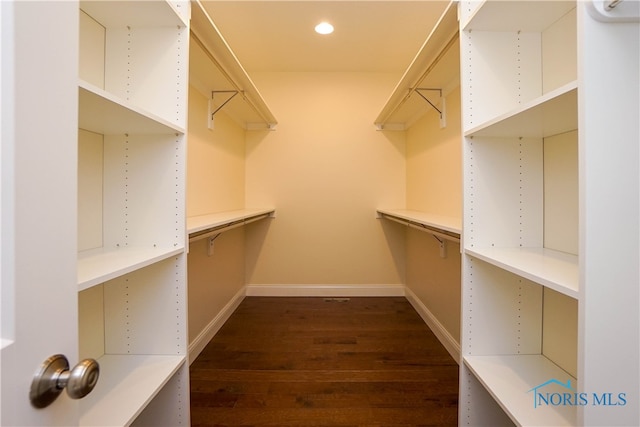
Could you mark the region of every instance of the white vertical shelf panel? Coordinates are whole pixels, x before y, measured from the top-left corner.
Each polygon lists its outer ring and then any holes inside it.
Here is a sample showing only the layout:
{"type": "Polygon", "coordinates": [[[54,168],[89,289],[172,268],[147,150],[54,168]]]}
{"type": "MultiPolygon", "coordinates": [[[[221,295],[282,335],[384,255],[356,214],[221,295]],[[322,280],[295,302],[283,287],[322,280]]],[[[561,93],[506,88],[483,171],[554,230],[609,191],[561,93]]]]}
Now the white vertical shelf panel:
{"type": "MultiPolygon", "coordinates": [[[[580,189],[581,193],[580,218],[581,291],[579,310],[581,347],[578,353],[579,379],[585,390],[629,392],[626,406],[613,408],[592,406],[584,408],[584,418],[578,421],[583,425],[640,425],[640,313],[638,306],[640,299],[640,270],[637,263],[640,258],[640,128],[637,121],[640,116],[640,22],[600,22],[594,18],[588,2],[578,2],[578,16],[580,40],[579,59],[581,104],[579,110],[580,189]],[[608,77],[615,69],[615,78],[608,77]],[[619,332],[613,332],[619,327],[624,328],[619,332]]],[[[640,7],[639,2],[623,1],[629,6],[640,7]]]]}
{"type": "Polygon", "coordinates": [[[472,249],[479,247],[543,247],[543,187],[542,164],[542,140],[534,138],[521,139],[517,138],[474,138],[473,140],[467,139],[465,185],[466,214],[464,220],[464,232],[465,248],[472,249]]]}
{"type": "Polygon", "coordinates": [[[126,354],[187,355],[186,321],[182,316],[186,306],[185,296],[181,289],[184,284],[181,280],[184,270],[180,256],[176,256],[105,283],[104,288],[105,332],[105,354],[126,354]]]}
{"type": "Polygon", "coordinates": [[[542,328],[542,287],[532,282],[467,255],[465,261],[467,269],[463,275],[468,287],[463,294],[463,304],[472,308],[463,314],[462,321],[467,333],[464,343],[463,355],[529,354],[538,354],[542,352],[541,344],[542,328]]]}
{"type": "Polygon", "coordinates": [[[106,50],[105,87],[107,91],[182,128],[186,127],[184,114],[180,114],[186,107],[186,91],[182,82],[188,74],[188,50],[184,41],[190,35],[187,27],[117,27],[113,28],[107,27],[106,36],[106,50]]]}
{"type": "Polygon", "coordinates": [[[183,247],[185,226],[184,215],[184,206],[179,202],[184,199],[184,147],[183,136],[163,135],[107,135],[105,139],[105,178],[104,201],[105,210],[104,221],[104,244],[105,248],[146,247],[183,247]]]}
{"type": "Polygon", "coordinates": [[[542,70],[540,66],[541,48],[541,37],[539,33],[510,33],[475,31],[461,33],[461,49],[464,53],[462,76],[469,90],[463,92],[468,100],[464,115],[463,129],[467,130],[514,109],[519,105],[539,97],[542,92],[542,70]]]}

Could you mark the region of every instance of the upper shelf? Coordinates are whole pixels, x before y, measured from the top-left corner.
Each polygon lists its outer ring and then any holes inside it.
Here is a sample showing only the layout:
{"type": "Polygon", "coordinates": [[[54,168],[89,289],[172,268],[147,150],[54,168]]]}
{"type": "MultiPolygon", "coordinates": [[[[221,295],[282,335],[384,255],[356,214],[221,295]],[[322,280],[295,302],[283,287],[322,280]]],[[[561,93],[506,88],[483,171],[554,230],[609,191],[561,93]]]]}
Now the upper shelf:
{"type": "Polygon", "coordinates": [[[508,31],[541,32],[571,10],[576,7],[576,1],[563,1],[556,0],[552,1],[483,1],[462,24],[463,31],[508,31]]]}
{"type": "Polygon", "coordinates": [[[275,216],[275,209],[271,208],[264,208],[262,209],[246,209],[214,213],[190,217],[187,218],[187,232],[191,241],[197,240],[206,237],[212,233],[217,233],[229,230],[236,227],[247,224],[256,220],[275,216]]]}
{"type": "Polygon", "coordinates": [[[454,240],[459,241],[461,232],[461,219],[453,217],[431,214],[419,211],[399,209],[377,209],[377,212],[381,217],[390,219],[434,234],[439,235],[450,240],[454,240]]]}
{"type": "MultiPolygon", "coordinates": [[[[277,120],[270,111],[261,95],[199,0],[192,0],[192,14],[191,21],[192,41],[190,49],[190,84],[210,100],[214,92],[238,92],[236,96],[224,106],[225,113],[239,123],[246,130],[268,129],[273,130],[277,124],[277,120]]],[[[214,101],[217,107],[221,106],[229,96],[222,96],[219,102],[214,101]]]]}
{"type": "MultiPolygon", "coordinates": [[[[460,68],[457,11],[457,2],[452,1],[447,7],[392,93],[374,123],[381,130],[403,130],[408,128],[420,117],[432,107],[415,92],[419,88],[440,89],[445,93],[459,84],[459,72],[460,68]]],[[[438,102],[437,95],[430,98],[434,104],[438,102]]]]}
{"type": "Polygon", "coordinates": [[[122,1],[115,4],[111,2],[103,1],[98,1],[82,0],[79,7],[107,28],[116,27],[147,27],[170,26],[187,26],[188,2],[184,1],[122,1]]]}

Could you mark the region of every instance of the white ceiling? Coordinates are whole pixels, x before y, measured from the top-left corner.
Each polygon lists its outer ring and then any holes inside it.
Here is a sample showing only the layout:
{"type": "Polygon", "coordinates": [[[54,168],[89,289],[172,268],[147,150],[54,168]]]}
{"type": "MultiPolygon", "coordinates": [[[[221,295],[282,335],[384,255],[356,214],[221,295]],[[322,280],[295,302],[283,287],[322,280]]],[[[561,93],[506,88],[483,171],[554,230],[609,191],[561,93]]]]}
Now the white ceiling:
{"type": "Polygon", "coordinates": [[[232,1],[201,0],[204,6],[245,69],[250,73],[260,71],[353,71],[396,72],[400,74],[407,68],[449,2],[445,1],[407,1],[395,0],[381,1],[353,0],[331,1],[324,0],[278,1],[269,0],[255,1],[236,0],[232,1]],[[336,30],[332,35],[322,36],[314,32],[315,25],[324,20],[330,21],[336,30]]]}

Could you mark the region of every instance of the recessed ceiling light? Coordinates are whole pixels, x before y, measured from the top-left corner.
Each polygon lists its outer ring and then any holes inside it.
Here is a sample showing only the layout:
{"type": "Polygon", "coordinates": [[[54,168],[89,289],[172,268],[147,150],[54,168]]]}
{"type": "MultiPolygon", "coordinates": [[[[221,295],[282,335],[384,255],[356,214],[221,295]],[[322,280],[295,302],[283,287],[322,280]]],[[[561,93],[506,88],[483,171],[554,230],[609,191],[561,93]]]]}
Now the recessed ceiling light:
{"type": "Polygon", "coordinates": [[[334,30],[334,28],[330,23],[326,22],[321,22],[320,24],[316,25],[315,30],[317,33],[325,35],[327,34],[331,34],[334,30]]]}

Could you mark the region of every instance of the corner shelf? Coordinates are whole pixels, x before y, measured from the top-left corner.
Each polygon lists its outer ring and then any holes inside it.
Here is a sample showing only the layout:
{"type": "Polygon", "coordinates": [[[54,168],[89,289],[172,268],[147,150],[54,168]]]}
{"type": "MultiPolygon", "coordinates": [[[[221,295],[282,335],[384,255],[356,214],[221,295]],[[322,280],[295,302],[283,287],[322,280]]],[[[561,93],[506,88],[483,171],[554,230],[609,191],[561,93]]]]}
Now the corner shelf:
{"type": "Polygon", "coordinates": [[[556,379],[562,382],[569,380],[575,390],[576,380],[544,356],[540,355],[501,355],[499,356],[467,356],[463,358],[464,363],[516,425],[521,426],[553,426],[576,425],[577,412],[576,408],[568,405],[534,407],[534,396],[531,390],[552,379],[556,379]]]}
{"type": "Polygon", "coordinates": [[[131,424],[147,405],[173,376],[186,361],[186,356],[128,355],[103,355],[98,361],[101,371],[101,377],[93,391],[80,401],[80,426],[127,426],[131,424]]]}
{"type": "Polygon", "coordinates": [[[485,248],[464,249],[466,254],[474,257],[549,288],[575,299],[579,297],[578,285],[579,281],[578,256],[544,248],[501,248],[489,247],[485,248]]]}
{"type": "Polygon", "coordinates": [[[460,242],[460,237],[462,230],[460,218],[431,214],[424,212],[412,210],[398,209],[377,209],[376,213],[379,217],[391,220],[447,239],[460,242]]]}
{"type": "Polygon", "coordinates": [[[275,216],[275,208],[263,208],[261,209],[247,209],[228,211],[195,216],[187,218],[187,231],[190,242],[204,238],[214,233],[216,234],[262,219],[275,216]]]}
{"type": "Polygon", "coordinates": [[[237,92],[238,96],[231,100],[224,107],[225,112],[246,130],[273,130],[277,124],[277,120],[267,106],[261,95],[216,26],[202,3],[198,0],[192,0],[192,15],[191,22],[192,42],[190,48],[190,83],[209,100],[212,96],[212,92],[237,92]]]}
{"type": "Polygon", "coordinates": [[[443,89],[444,93],[458,84],[460,69],[457,12],[457,2],[452,1],[448,5],[434,28],[397,85],[374,123],[380,130],[404,130],[410,127],[426,110],[429,106],[424,101],[415,96],[416,90],[422,87],[443,89]]]}

